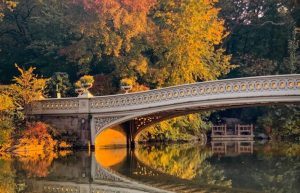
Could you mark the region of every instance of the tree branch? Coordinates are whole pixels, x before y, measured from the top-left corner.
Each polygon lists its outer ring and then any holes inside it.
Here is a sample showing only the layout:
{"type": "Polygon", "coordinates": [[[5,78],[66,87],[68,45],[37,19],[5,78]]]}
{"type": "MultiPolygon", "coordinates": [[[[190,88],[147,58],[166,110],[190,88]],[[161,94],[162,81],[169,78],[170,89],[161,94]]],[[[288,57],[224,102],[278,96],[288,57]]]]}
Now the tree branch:
{"type": "Polygon", "coordinates": [[[267,21],[261,24],[259,24],[259,26],[263,26],[269,24],[278,26],[282,26],[286,24],[287,23],[282,22],[278,23],[276,23],[272,21],[267,21]]]}

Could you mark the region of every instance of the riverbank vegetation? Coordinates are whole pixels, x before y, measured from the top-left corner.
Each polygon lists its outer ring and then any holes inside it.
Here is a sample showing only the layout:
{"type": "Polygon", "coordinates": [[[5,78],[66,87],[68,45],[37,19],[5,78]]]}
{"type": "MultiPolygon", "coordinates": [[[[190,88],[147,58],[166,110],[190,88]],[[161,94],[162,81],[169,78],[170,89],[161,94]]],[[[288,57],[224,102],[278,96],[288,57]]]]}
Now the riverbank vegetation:
{"type": "Polygon", "coordinates": [[[47,79],[39,78],[33,73],[34,69],[31,67],[27,70],[22,69],[17,65],[15,65],[21,75],[13,78],[14,84],[1,87],[0,101],[2,105],[0,111],[0,151],[7,151],[16,153],[34,151],[54,150],[58,148],[67,148],[71,146],[63,141],[58,141],[54,139],[55,135],[55,130],[45,123],[39,122],[28,122],[25,118],[24,108],[31,102],[43,98],[43,94],[47,79]]]}
{"type": "MultiPolygon", "coordinates": [[[[126,84],[130,86],[129,92],[134,92],[187,83],[227,78],[292,73],[300,73],[299,35],[300,17],[300,9],[297,1],[270,0],[266,1],[238,1],[194,0],[188,1],[166,0],[111,0],[95,1],[77,0],[71,1],[45,0],[11,1],[5,0],[0,3],[0,110],[1,114],[0,145],[7,145],[11,134],[24,127],[22,108],[31,101],[43,97],[56,97],[58,92],[63,97],[76,96],[74,83],[84,75],[91,75],[95,78],[94,86],[90,89],[93,94],[98,95],[114,94],[122,92],[120,88],[126,84]],[[20,82],[17,77],[19,72],[24,79],[20,82]],[[26,82],[25,77],[32,78],[32,82],[26,82]],[[32,75],[34,68],[39,77],[32,75]],[[15,63],[20,65],[15,68],[15,63]]],[[[245,123],[257,121],[259,127],[267,130],[271,128],[277,136],[299,136],[299,108],[293,106],[285,107],[257,108],[250,110],[236,110],[235,116],[245,123]],[[277,120],[281,121],[278,129],[277,120]],[[281,120],[277,117],[288,117],[281,120]]],[[[158,139],[176,140],[181,139],[192,139],[208,130],[211,119],[210,113],[200,113],[177,118],[154,125],[145,133],[141,135],[143,140],[158,139]]],[[[226,116],[234,114],[231,110],[223,112],[226,116]]]]}

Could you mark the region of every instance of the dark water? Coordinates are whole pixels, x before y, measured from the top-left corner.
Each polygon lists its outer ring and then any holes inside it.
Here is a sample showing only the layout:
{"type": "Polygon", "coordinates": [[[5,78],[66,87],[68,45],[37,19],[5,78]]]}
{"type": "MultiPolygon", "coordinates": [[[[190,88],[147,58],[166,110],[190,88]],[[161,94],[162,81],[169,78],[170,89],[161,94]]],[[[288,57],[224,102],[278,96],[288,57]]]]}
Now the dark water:
{"type": "Polygon", "coordinates": [[[204,146],[197,144],[187,144],[144,146],[140,146],[133,151],[125,149],[98,149],[94,152],[46,152],[42,153],[33,152],[28,155],[11,156],[7,155],[1,155],[0,162],[0,193],[7,193],[20,192],[24,193],[63,192],[113,193],[158,192],[245,192],[300,193],[300,145],[293,143],[269,143],[233,142],[227,143],[217,142],[204,146]]]}

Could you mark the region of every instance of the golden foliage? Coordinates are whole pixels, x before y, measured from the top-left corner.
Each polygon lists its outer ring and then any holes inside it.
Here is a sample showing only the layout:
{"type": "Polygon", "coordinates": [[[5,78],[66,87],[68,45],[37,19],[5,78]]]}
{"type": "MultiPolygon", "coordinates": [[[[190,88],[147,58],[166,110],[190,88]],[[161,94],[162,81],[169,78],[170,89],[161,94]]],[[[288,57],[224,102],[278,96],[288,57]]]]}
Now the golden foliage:
{"type": "Polygon", "coordinates": [[[132,88],[130,92],[137,92],[150,90],[150,88],[142,84],[136,83],[135,83],[132,88]]]}
{"type": "Polygon", "coordinates": [[[42,150],[40,151],[47,150],[54,150],[57,146],[57,141],[53,139],[49,132],[49,127],[47,124],[40,122],[36,122],[38,123],[28,123],[27,128],[22,132],[21,137],[18,141],[17,140],[18,144],[14,146],[14,152],[24,152],[35,151],[42,150]]]}
{"type": "Polygon", "coordinates": [[[27,129],[22,132],[21,137],[17,142],[18,144],[13,147],[13,152],[18,158],[22,164],[22,168],[26,170],[29,176],[44,177],[48,175],[48,169],[51,165],[54,159],[59,157],[65,156],[71,153],[70,151],[65,151],[53,152],[58,147],[64,148],[68,148],[71,146],[65,142],[60,142],[60,144],[55,140],[52,137],[49,132],[49,127],[46,123],[38,122],[36,123],[30,123],[27,125],[27,129]]]}
{"type": "Polygon", "coordinates": [[[134,82],[135,84],[135,79],[131,78],[125,78],[120,81],[122,86],[133,86],[134,82]]]}
{"type": "Polygon", "coordinates": [[[136,78],[124,78],[120,81],[121,86],[132,86],[132,90],[131,88],[130,92],[134,92],[145,91],[149,90],[150,88],[144,85],[140,84],[136,81],[136,78]]]}
{"type": "Polygon", "coordinates": [[[193,140],[197,140],[202,139],[202,136],[206,131],[209,127],[209,124],[202,120],[208,115],[204,114],[200,114],[196,113],[197,114],[191,114],[183,116],[180,116],[173,118],[161,121],[158,123],[149,126],[143,130],[137,135],[136,139],[139,141],[164,140],[163,141],[176,141],[187,140],[185,141],[193,140]]]}
{"type": "Polygon", "coordinates": [[[9,96],[4,94],[0,94],[0,102],[1,106],[0,107],[0,111],[2,111],[9,110],[14,108],[14,104],[12,98],[9,96]]]}
{"type": "Polygon", "coordinates": [[[18,106],[23,107],[33,101],[36,100],[43,98],[43,91],[45,87],[47,79],[42,79],[37,77],[33,72],[36,68],[31,67],[27,70],[25,70],[21,68],[16,64],[16,68],[17,68],[21,75],[18,77],[14,77],[15,84],[11,86],[13,93],[12,95],[14,95],[15,102],[18,106]]]}
{"type": "Polygon", "coordinates": [[[164,58],[160,62],[160,66],[168,69],[169,74],[166,80],[169,85],[188,83],[203,80],[210,80],[215,79],[221,75],[228,73],[228,71],[235,66],[230,65],[230,56],[225,54],[223,48],[217,48],[227,34],[226,31],[223,20],[218,17],[219,9],[214,7],[216,0],[194,0],[188,1],[162,0],[160,7],[157,7],[154,16],[160,27],[161,32],[157,44],[162,45],[163,46],[157,46],[156,52],[164,58]]]}
{"type": "Polygon", "coordinates": [[[85,75],[81,77],[75,84],[76,87],[79,88],[84,88],[88,86],[91,86],[94,82],[94,77],[90,75],[85,75]]]}

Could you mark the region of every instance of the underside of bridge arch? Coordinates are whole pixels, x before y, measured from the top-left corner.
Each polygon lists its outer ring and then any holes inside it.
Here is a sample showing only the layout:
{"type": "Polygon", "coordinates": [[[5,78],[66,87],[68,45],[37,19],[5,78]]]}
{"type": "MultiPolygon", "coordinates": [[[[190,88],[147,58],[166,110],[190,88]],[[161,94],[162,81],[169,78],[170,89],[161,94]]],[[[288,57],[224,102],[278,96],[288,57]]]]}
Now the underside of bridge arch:
{"type": "Polygon", "coordinates": [[[107,128],[97,135],[95,139],[95,147],[102,147],[106,148],[115,147],[123,147],[127,145],[127,137],[128,139],[127,128],[123,125],[125,124],[118,124],[120,125],[115,125],[107,128]]]}
{"type": "Polygon", "coordinates": [[[94,145],[103,147],[116,146],[128,146],[135,143],[134,141],[141,131],[152,125],[160,122],[166,120],[177,117],[204,111],[225,109],[232,108],[236,108],[258,106],[274,105],[291,104],[300,104],[299,99],[295,100],[286,100],[290,97],[287,97],[281,100],[272,100],[272,98],[261,100],[254,100],[250,98],[243,101],[226,100],[227,102],[218,103],[206,105],[202,102],[189,103],[185,105],[171,106],[153,109],[149,108],[142,111],[130,112],[118,114],[117,112],[112,115],[103,117],[95,115],[94,119],[94,123],[92,123],[92,127],[95,127],[94,136],[94,145]]]}

